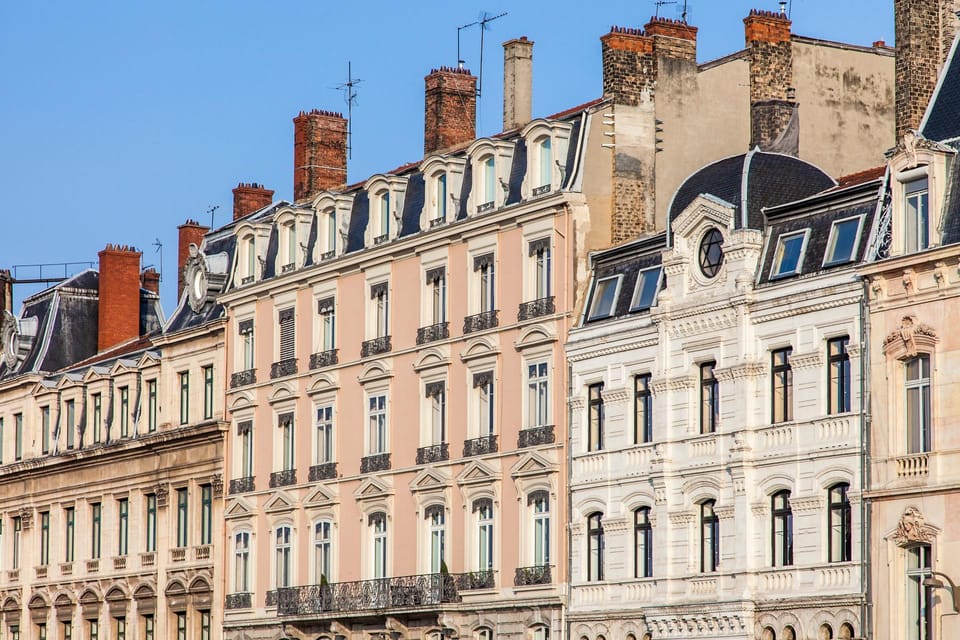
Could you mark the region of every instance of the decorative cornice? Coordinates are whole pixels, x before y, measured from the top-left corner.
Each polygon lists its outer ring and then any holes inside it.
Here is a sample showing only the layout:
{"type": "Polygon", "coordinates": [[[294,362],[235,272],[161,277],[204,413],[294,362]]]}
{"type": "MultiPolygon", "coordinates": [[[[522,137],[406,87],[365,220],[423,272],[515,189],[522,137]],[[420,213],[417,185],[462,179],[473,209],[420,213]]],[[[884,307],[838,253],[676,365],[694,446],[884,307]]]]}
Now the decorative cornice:
{"type": "Polygon", "coordinates": [[[626,531],[630,528],[631,524],[626,518],[612,518],[602,520],[602,525],[605,531],[614,532],[621,532],[626,531]]]}
{"type": "Polygon", "coordinates": [[[668,517],[671,525],[676,526],[683,526],[691,524],[695,522],[698,516],[694,512],[688,511],[676,511],[668,513],[668,517]]]}
{"type": "Polygon", "coordinates": [[[794,353],[789,356],[789,363],[792,368],[799,369],[818,368],[822,366],[824,359],[822,351],[810,351],[802,353],[794,353]]]}
{"type": "Polygon", "coordinates": [[[656,618],[649,615],[645,616],[645,620],[655,633],[657,637],[679,636],[686,637],[693,635],[711,635],[738,633],[746,631],[746,626],[743,616],[734,614],[698,614],[682,613],[678,615],[661,618],[656,618]]]}
{"type": "Polygon", "coordinates": [[[822,511],[824,504],[822,498],[819,496],[810,496],[806,497],[790,497],[790,507],[793,512],[813,512],[822,511]]]}
{"type": "MultiPolygon", "coordinates": [[[[636,341],[628,343],[616,344],[609,346],[609,343],[605,341],[601,343],[605,347],[597,349],[585,349],[581,352],[568,355],[568,360],[572,362],[577,362],[592,358],[619,353],[635,351],[644,349],[656,346],[659,342],[658,338],[654,337],[646,340],[636,341]]],[[[571,345],[575,350],[584,347],[576,347],[576,338],[571,336],[571,345]]],[[[580,329],[579,332],[584,332],[586,329],[580,329]]]]}
{"type": "Polygon", "coordinates": [[[676,377],[654,380],[651,385],[652,390],[654,394],[658,394],[670,391],[681,391],[693,389],[696,383],[696,378],[693,376],[676,376],[676,377]]]}
{"type": "Polygon", "coordinates": [[[733,518],[735,514],[735,506],[731,505],[725,505],[723,506],[715,507],[714,511],[717,516],[722,520],[729,519],[733,518]]]}
{"type": "Polygon", "coordinates": [[[602,398],[604,403],[613,404],[621,404],[627,402],[630,398],[631,394],[629,390],[623,387],[606,390],[602,391],[602,398]]]}
{"type": "Polygon", "coordinates": [[[753,361],[738,364],[733,366],[715,369],[715,374],[720,381],[731,381],[741,379],[766,376],[767,370],[766,364],[762,362],[753,361]]]}
{"type": "Polygon", "coordinates": [[[769,503],[766,501],[759,501],[751,504],[751,511],[754,516],[765,517],[769,512],[769,503]]]}
{"type": "Polygon", "coordinates": [[[674,316],[666,323],[667,331],[672,338],[680,338],[695,335],[709,334],[716,331],[736,326],[739,316],[734,309],[718,309],[711,313],[704,312],[685,318],[678,318],[674,316]]]}
{"type": "Polygon", "coordinates": [[[568,404],[571,409],[579,411],[585,408],[586,404],[586,398],[582,394],[577,396],[570,396],[568,399],[568,404]]]}
{"type": "Polygon", "coordinates": [[[858,295],[844,298],[828,300],[798,308],[785,306],[764,315],[756,315],[752,316],[752,323],[757,324],[787,318],[791,318],[798,317],[802,315],[839,307],[858,304],[862,297],[858,295]]]}

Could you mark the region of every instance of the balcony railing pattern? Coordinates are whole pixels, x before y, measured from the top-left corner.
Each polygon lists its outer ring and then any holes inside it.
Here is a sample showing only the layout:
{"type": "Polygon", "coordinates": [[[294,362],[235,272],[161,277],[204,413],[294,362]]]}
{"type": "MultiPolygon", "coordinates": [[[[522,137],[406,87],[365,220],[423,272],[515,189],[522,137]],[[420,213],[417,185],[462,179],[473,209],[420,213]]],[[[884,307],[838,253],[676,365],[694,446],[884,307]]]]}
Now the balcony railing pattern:
{"type": "Polygon", "coordinates": [[[551,190],[551,185],[549,184],[544,185],[533,188],[532,193],[532,197],[537,197],[549,193],[551,190]]]}
{"type": "Polygon", "coordinates": [[[86,571],[89,573],[95,573],[99,572],[100,564],[99,559],[92,559],[86,561],[86,571]]]}
{"type": "Polygon", "coordinates": [[[211,556],[211,545],[202,545],[194,547],[194,559],[199,561],[200,560],[209,560],[211,556]]]}
{"type": "Polygon", "coordinates": [[[7,581],[12,583],[19,582],[20,576],[20,570],[18,569],[7,570],[7,581]]]}
{"type": "Polygon", "coordinates": [[[73,562],[64,562],[59,565],[59,571],[61,576],[68,576],[73,574],[73,562]]]}
{"type": "Polygon", "coordinates": [[[140,554],[140,567],[150,567],[155,566],[156,562],[156,552],[145,552],[140,554]]]}
{"type": "Polygon", "coordinates": [[[420,345],[440,340],[449,338],[449,322],[443,322],[418,328],[416,340],[416,344],[420,345]]]}
{"type": "Polygon", "coordinates": [[[228,594],[225,599],[225,609],[231,610],[232,609],[241,609],[252,608],[252,593],[234,593],[232,594],[228,594]]]}
{"type": "Polygon", "coordinates": [[[929,455],[926,453],[920,453],[901,456],[896,458],[897,472],[897,476],[901,478],[919,478],[926,477],[929,473],[929,455]]]}
{"type": "Polygon", "coordinates": [[[440,444],[417,448],[416,464],[426,464],[445,461],[449,460],[449,444],[445,442],[440,444]]]}
{"type": "Polygon", "coordinates": [[[170,549],[171,553],[171,562],[177,563],[178,562],[182,562],[186,560],[186,555],[187,551],[186,547],[176,547],[170,549]]]}
{"type": "Polygon", "coordinates": [[[334,258],[336,254],[335,250],[331,250],[329,251],[325,251],[320,254],[320,260],[325,261],[334,258]]]}
{"type": "Polygon", "coordinates": [[[518,321],[523,321],[547,315],[553,314],[556,312],[554,295],[549,297],[541,298],[536,300],[520,303],[518,310],[518,321]]]}
{"type": "Polygon", "coordinates": [[[35,566],[35,575],[37,579],[45,579],[48,574],[48,567],[45,565],[35,566]]]}
{"type": "Polygon", "coordinates": [[[539,585],[552,583],[551,565],[538,565],[536,566],[516,568],[515,573],[514,582],[515,586],[539,585]]]}
{"type": "Polygon", "coordinates": [[[476,208],[477,213],[483,213],[491,211],[495,208],[495,202],[493,201],[478,204],[476,208]]]}
{"type": "Polygon", "coordinates": [[[520,430],[518,438],[518,448],[522,448],[546,444],[553,444],[555,441],[554,425],[544,425],[520,430]]]}
{"type": "Polygon", "coordinates": [[[256,383],[256,369],[250,369],[233,373],[231,377],[231,384],[230,382],[231,389],[256,383]]]}
{"type": "Polygon", "coordinates": [[[268,590],[265,595],[265,607],[273,607],[277,606],[278,594],[278,590],[268,590]]]}
{"type": "Polygon", "coordinates": [[[383,453],[379,454],[375,454],[363,457],[361,460],[361,473],[367,473],[388,470],[391,468],[391,464],[390,453],[383,453]]]}
{"type": "Polygon", "coordinates": [[[489,454],[498,452],[497,435],[490,435],[477,438],[464,440],[463,457],[469,457],[489,454]]]}
{"type": "Polygon", "coordinates": [[[271,379],[273,379],[290,375],[296,374],[298,370],[297,363],[297,359],[293,358],[289,359],[283,360],[271,364],[271,379]]]}
{"type": "Polygon", "coordinates": [[[114,570],[122,570],[126,568],[127,559],[126,556],[117,556],[113,558],[113,566],[114,570]]]}
{"type": "Polygon", "coordinates": [[[497,327],[498,325],[498,310],[489,310],[473,315],[464,317],[463,332],[465,334],[497,327]]]}
{"type": "Polygon", "coordinates": [[[269,484],[270,488],[274,488],[293,485],[297,483],[296,469],[289,469],[287,470],[276,471],[271,473],[269,484]]]}
{"type": "Polygon", "coordinates": [[[469,572],[455,575],[456,586],[459,591],[463,591],[483,589],[491,589],[495,587],[495,571],[491,570],[469,572]]]}
{"type": "Polygon", "coordinates": [[[367,357],[392,351],[391,336],[387,335],[368,340],[363,342],[361,349],[361,357],[367,357]]]}
{"type": "Polygon", "coordinates": [[[330,349],[325,351],[312,354],[311,353],[309,366],[311,370],[338,364],[338,349],[330,349]]]}
{"type": "Polygon", "coordinates": [[[249,492],[255,490],[255,477],[253,476],[231,479],[229,486],[229,494],[233,494],[249,492]]]}
{"type": "Polygon", "coordinates": [[[430,574],[296,587],[278,589],[277,614],[283,616],[303,615],[333,612],[349,612],[385,609],[416,608],[460,601],[456,575],[436,573],[430,574]]]}
{"type": "Polygon", "coordinates": [[[309,470],[308,480],[312,482],[323,480],[337,478],[337,462],[328,462],[311,466],[309,470]]]}

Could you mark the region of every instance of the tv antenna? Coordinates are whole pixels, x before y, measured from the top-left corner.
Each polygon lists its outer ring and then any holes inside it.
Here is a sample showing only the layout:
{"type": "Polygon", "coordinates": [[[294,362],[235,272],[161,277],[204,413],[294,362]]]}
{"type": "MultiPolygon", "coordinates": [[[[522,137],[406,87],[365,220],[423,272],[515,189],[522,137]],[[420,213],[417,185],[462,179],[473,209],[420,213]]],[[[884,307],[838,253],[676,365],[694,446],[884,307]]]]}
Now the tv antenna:
{"type": "Polygon", "coordinates": [[[680,13],[681,15],[681,19],[684,24],[688,24],[689,12],[689,0],[683,0],[683,4],[682,9],[680,13]]]}
{"type": "Polygon", "coordinates": [[[211,221],[210,228],[213,229],[214,227],[214,218],[215,212],[221,205],[212,205],[205,211],[210,214],[211,221]]]}
{"type": "Polygon", "coordinates": [[[352,77],[352,68],[351,61],[348,61],[348,76],[347,81],[336,86],[335,88],[344,92],[344,98],[347,105],[347,144],[348,158],[352,158],[352,125],[353,121],[352,114],[352,109],[357,100],[356,86],[363,80],[352,77]]]}
{"type": "Polygon", "coordinates": [[[155,240],[153,244],[156,248],[154,253],[159,253],[160,258],[159,261],[160,268],[159,269],[159,282],[162,282],[163,260],[162,250],[163,246],[159,238],[155,238],[155,240]]]}
{"type": "Polygon", "coordinates": [[[661,8],[667,5],[671,5],[676,4],[678,0],[654,0],[655,8],[655,17],[659,18],[661,8]]]}
{"type": "Polygon", "coordinates": [[[489,23],[502,17],[506,16],[509,12],[504,12],[497,15],[491,15],[485,11],[480,14],[476,21],[457,27],[457,48],[458,68],[463,68],[465,62],[461,56],[460,35],[461,31],[470,27],[479,25],[481,34],[480,39],[479,69],[476,94],[478,98],[482,95],[483,64],[484,42],[485,31],[489,29],[489,23]]]}

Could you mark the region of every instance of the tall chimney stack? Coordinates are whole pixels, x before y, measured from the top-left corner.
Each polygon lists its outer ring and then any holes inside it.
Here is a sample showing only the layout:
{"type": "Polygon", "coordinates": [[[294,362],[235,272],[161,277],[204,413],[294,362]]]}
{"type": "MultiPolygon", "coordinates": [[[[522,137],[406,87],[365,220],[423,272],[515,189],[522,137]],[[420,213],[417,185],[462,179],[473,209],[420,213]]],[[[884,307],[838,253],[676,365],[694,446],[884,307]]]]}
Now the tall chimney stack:
{"type": "Polygon", "coordinates": [[[254,183],[241,183],[233,190],[234,203],[233,208],[233,220],[237,220],[246,216],[267,206],[272,203],[273,199],[274,191],[265,188],[262,184],[254,183]]]}
{"type": "Polygon", "coordinates": [[[12,289],[13,281],[9,270],[0,270],[0,315],[4,311],[8,311],[12,313],[13,307],[13,293],[12,289]]]}
{"type": "Polygon", "coordinates": [[[98,337],[98,351],[103,351],[116,345],[138,337],[140,329],[140,293],[141,285],[140,268],[141,252],[132,247],[108,244],[105,249],[99,252],[98,337]]]}
{"type": "Polygon", "coordinates": [[[141,274],[141,286],[145,289],[155,294],[159,295],[160,274],[152,267],[144,270],[141,274]]]}
{"type": "Polygon", "coordinates": [[[476,78],[467,69],[447,67],[441,67],[432,71],[425,78],[425,114],[424,155],[444,151],[452,147],[472,141],[476,136],[476,78]]]}
{"type": "Polygon", "coordinates": [[[301,112],[294,119],[294,201],[308,200],[323,191],[336,189],[347,183],[347,122],[343,114],[315,109],[309,112],[301,112]]]}
{"type": "Polygon", "coordinates": [[[189,257],[189,248],[190,244],[194,244],[200,248],[204,237],[209,230],[209,227],[203,226],[194,220],[188,219],[185,223],[177,227],[178,231],[178,267],[177,271],[178,285],[178,291],[177,300],[181,298],[185,286],[184,277],[184,268],[189,257]]]}
{"type": "Polygon", "coordinates": [[[530,121],[532,116],[532,59],[534,42],[529,40],[524,35],[517,39],[512,39],[503,43],[504,55],[503,131],[506,131],[522,127],[530,121]]]}
{"type": "Polygon", "coordinates": [[[896,97],[896,132],[898,142],[908,130],[919,129],[920,123],[933,94],[939,74],[949,53],[958,23],[955,11],[960,10],[960,0],[894,0],[896,52],[895,71],[896,97]]]}
{"type": "Polygon", "coordinates": [[[799,141],[785,140],[788,127],[795,114],[797,105],[793,84],[793,64],[791,34],[791,21],[781,13],[753,9],[744,20],[746,47],[749,53],[751,137],[750,148],[758,146],[763,150],[774,150],[797,155],[799,141]]]}

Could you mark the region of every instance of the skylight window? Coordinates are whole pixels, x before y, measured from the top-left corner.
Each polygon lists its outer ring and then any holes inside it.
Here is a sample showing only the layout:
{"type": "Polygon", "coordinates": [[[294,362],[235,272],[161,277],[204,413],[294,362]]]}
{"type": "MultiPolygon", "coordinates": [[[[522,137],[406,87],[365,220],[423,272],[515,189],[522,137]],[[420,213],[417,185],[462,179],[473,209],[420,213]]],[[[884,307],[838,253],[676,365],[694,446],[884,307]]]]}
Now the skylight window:
{"type": "Polygon", "coordinates": [[[854,259],[859,241],[859,232],[862,216],[833,221],[823,265],[828,266],[845,263],[854,259]]]}
{"type": "Polygon", "coordinates": [[[631,312],[647,310],[653,305],[660,287],[662,271],[661,267],[650,268],[639,272],[637,281],[630,309],[631,312]]]}
{"type": "Polygon", "coordinates": [[[804,230],[799,232],[784,234],[779,237],[770,274],[771,279],[797,274],[801,269],[809,230],[804,230]]]}
{"type": "Polygon", "coordinates": [[[617,275],[599,279],[595,285],[588,317],[588,321],[610,317],[613,313],[615,303],[619,292],[621,276],[617,275]]]}

